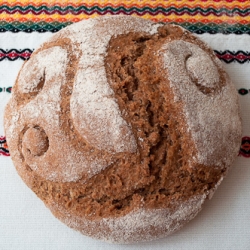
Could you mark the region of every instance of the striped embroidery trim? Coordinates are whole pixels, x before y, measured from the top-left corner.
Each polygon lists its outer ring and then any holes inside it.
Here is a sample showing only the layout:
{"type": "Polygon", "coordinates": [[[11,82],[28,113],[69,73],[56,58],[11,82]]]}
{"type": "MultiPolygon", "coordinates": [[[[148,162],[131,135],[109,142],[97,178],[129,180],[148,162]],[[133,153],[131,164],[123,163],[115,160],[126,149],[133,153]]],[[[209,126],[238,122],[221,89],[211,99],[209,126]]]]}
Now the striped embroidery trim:
{"type": "MultiPolygon", "coordinates": [[[[240,50],[235,52],[236,51],[231,51],[227,50],[223,51],[218,51],[216,50],[214,51],[218,58],[224,62],[227,63],[237,62],[242,64],[250,61],[250,52],[248,52],[240,50]]],[[[14,61],[18,59],[27,60],[29,59],[33,51],[34,50],[29,49],[25,49],[21,50],[14,49],[6,50],[0,49],[0,61],[7,59],[11,61],[14,61]]]]}
{"type": "Polygon", "coordinates": [[[9,156],[10,156],[10,155],[7,144],[6,139],[4,136],[0,136],[0,155],[9,156]]]}
{"type": "Polygon", "coordinates": [[[249,94],[250,94],[250,89],[243,88],[239,88],[241,89],[238,89],[238,93],[243,96],[249,94]]]}
{"type": "MultiPolygon", "coordinates": [[[[186,3],[190,2],[193,4],[209,5],[213,3],[221,3],[224,7],[225,3],[230,6],[230,4],[234,5],[238,3],[246,4],[250,1],[246,0],[187,0],[183,1],[169,0],[159,0],[155,4],[156,0],[151,0],[151,4],[154,5],[162,4],[167,2],[167,3],[171,4],[175,3],[179,5],[182,5],[186,3]]],[[[19,2],[15,0],[9,0],[7,1],[3,1],[3,4],[7,4],[12,6],[15,5],[20,5],[24,6],[30,4],[34,4],[32,5],[38,6],[47,2],[43,0],[32,0],[34,1],[28,0],[23,0],[19,2]]],[[[82,0],[50,0],[48,4],[55,5],[64,5],[62,6],[69,5],[73,5],[78,6],[82,4],[82,0]]],[[[103,5],[108,4],[112,3],[112,4],[116,5],[120,4],[121,0],[103,0],[102,6],[103,5]]],[[[149,3],[149,0],[140,0],[140,5],[145,5],[149,3]]],[[[88,5],[95,4],[98,2],[95,0],[88,0],[88,5]]],[[[134,1],[130,0],[126,0],[123,2],[127,2],[126,5],[129,5],[129,1],[132,5],[134,1]]]]}
{"type": "Polygon", "coordinates": [[[29,59],[33,50],[29,49],[25,49],[21,50],[14,49],[6,50],[0,49],[0,61],[7,59],[11,61],[14,61],[18,59],[27,60],[29,59]]]}
{"type": "MultiPolygon", "coordinates": [[[[224,34],[235,34],[239,35],[242,34],[250,34],[250,21],[245,23],[246,22],[238,23],[234,24],[234,23],[223,22],[217,21],[219,22],[214,22],[206,19],[202,20],[204,22],[197,22],[195,18],[187,20],[188,19],[183,19],[179,17],[175,20],[166,18],[162,18],[157,19],[157,18],[151,16],[149,19],[153,21],[157,21],[169,23],[177,24],[188,30],[193,33],[200,34],[206,33],[213,34],[221,33],[224,34]]],[[[15,33],[23,31],[27,33],[36,32],[42,33],[47,32],[56,32],[65,27],[73,23],[83,20],[79,18],[75,17],[73,19],[59,18],[55,20],[48,18],[48,20],[42,20],[35,18],[39,21],[33,21],[23,18],[22,21],[15,20],[11,21],[0,20],[0,32],[7,32],[7,31],[15,33]]]]}
{"type": "Polygon", "coordinates": [[[242,141],[240,150],[239,155],[242,156],[249,158],[250,156],[250,137],[245,136],[245,137],[242,138],[242,141]]]}
{"type": "Polygon", "coordinates": [[[215,50],[214,52],[215,52],[218,58],[226,63],[237,62],[242,64],[250,61],[250,52],[246,52],[241,50],[237,51],[231,51],[227,50],[223,51],[219,51],[215,50]]]}
{"type": "Polygon", "coordinates": [[[0,14],[4,13],[9,15],[18,14],[24,15],[29,14],[39,15],[42,14],[50,15],[57,14],[61,15],[72,14],[74,15],[85,14],[91,15],[95,13],[102,15],[109,13],[116,14],[130,14],[144,15],[147,13],[153,16],[160,14],[167,16],[173,14],[177,16],[185,15],[186,14],[192,16],[199,15],[203,16],[207,16],[212,15],[216,17],[220,17],[224,16],[231,17],[236,15],[240,17],[246,17],[250,14],[250,10],[249,6],[243,9],[237,6],[233,8],[222,7],[220,8],[212,6],[205,8],[198,6],[194,6],[190,7],[186,6],[181,7],[176,5],[172,6],[166,6],[159,5],[155,7],[151,5],[147,5],[141,6],[135,4],[128,6],[122,4],[117,6],[108,3],[104,6],[98,5],[89,5],[87,4],[79,6],[70,5],[64,6],[57,5],[49,6],[45,4],[41,4],[40,6],[35,6],[31,5],[21,6],[20,5],[10,6],[6,4],[2,4],[0,7],[0,14]]]}
{"type": "MultiPolygon", "coordinates": [[[[99,3],[95,0],[88,0],[87,2],[85,1],[84,5],[89,7],[97,5],[102,6],[100,7],[106,6],[110,6],[114,7],[121,6],[129,7],[133,6],[140,7],[147,6],[151,7],[162,6],[170,5],[179,8],[187,6],[188,7],[195,7],[199,6],[203,8],[212,7],[217,8],[221,8],[226,6],[228,8],[234,8],[239,6],[242,8],[246,8],[250,5],[248,0],[187,0],[183,1],[169,0],[164,0],[150,1],[146,0],[134,1],[123,1],[123,3],[119,0],[109,0],[111,1],[106,0],[99,3]]],[[[13,0],[9,0],[7,1],[3,1],[2,4],[10,7],[19,6],[24,7],[30,5],[38,7],[43,5],[50,6],[58,6],[62,7],[69,6],[78,7],[83,5],[82,0],[66,0],[68,1],[62,0],[63,1],[55,0],[50,0],[49,3],[43,0],[32,0],[34,1],[27,0],[23,0],[20,2],[13,0]]]]}
{"type": "Polygon", "coordinates": [[[10,87],[0,87],[0,93],[4,92],[11,93],[12,89],[11,85],[10,87]]]}

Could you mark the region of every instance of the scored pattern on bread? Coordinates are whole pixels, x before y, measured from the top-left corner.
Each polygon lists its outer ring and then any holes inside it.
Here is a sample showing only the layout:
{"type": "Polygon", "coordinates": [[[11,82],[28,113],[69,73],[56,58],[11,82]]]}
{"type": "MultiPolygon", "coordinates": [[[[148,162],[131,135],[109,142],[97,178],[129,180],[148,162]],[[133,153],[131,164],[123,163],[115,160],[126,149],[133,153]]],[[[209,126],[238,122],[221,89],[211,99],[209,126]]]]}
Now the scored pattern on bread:
{"type": "MultiPolygon", "coordinates": [[[[159,52],[162,56],[164,65],[167,69],[171,88],[173,89],[175,100],[184,104],[184,112],[189,131],[190,131],[195,142],[195,146],[197,149],[197,154],[194,158],[199,163],[207,165],[214,165],[221,168],[228,166],[235,156],[230,155],[222,157],[220,150],[224,150],[227,145],[226,143],[221,149],[222,141],[225,140],[224,135],[228,133],[227,139],[228,145],[234,145],[234,141],[239,131],[240,123],[235,106],[238,101],[238,97],[234,86],[226,74],[222,70],[222,64],[214,55],[213,58],[208,56],[208,51],[204,45],[200,44],[191,44],[184,41],[174,41],[165,44],[159,52]],[[228,119],[222,119],[223,116],[228,117],[228,119]],[[185,56],[188,57],[184,63],[185,56]],[[190,78],[190,69],[192,73],[190,78]]],[[[235,151],[239,145],[235,144],[235,151]]]]}
{"type": "Polygon", "coordinates": [[[12,158],[20,175],[26,183],[45,203],[60,220],[85,234],[101,239],[123,243],[148,240],[165,236],[178,229],[198,213],[206,199],[211,198],[238,152],[241,136],[241,128],[238,110],[237,94],[214,53],[202,42],[187,31],[177,26],[158,24],[138,18],[122,16],[112,17],[92,19],[70,26],[56,34],[40,47],[23,66],[13,87],[12,96],[5,113],[5,127],[12,158]],[[220,125],[217,119],[224,111],[226,115],[220,125]],[[149,224],[140,223],[142,219],[153,223],[149,224]]]}

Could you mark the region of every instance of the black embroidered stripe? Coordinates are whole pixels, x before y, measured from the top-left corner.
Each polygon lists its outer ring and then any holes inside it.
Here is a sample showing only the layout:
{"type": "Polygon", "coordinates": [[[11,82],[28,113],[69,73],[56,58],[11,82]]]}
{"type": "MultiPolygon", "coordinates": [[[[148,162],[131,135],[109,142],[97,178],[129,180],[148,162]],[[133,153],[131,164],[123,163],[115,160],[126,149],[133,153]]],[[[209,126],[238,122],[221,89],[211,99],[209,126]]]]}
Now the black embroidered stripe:
{"type": "Polygon", "coordinates": [[[6,140],[5,136],[0,136],[0,155],[9,156],[10,156],[8,148],[6,141],[6,140]]]}
{"type": "Polygon", "coordinates": [[[0,140],[0,144],[2,144],[6,143],[6,141],[5,137],[2,137],[1,135],[0,140]]]}
{"type": "MultiPolygon", "coordinates": [[[[11,93],[12,89],[12,87],[0,87],[0,94],[2,92],[6,92],[11,93]]],[[[1,144],[1,139],[0,142],[1,144]]]]}
{"type": "Polygon", "coordinates": [[[6,50],[0,49],[0,61],[7,59],[11,61],[14,61],[18,59],[27,60],[29,59],[33,50],[29,49],[25,49],[21,50],[15,49],[6,50]]]}
{"type": "Polygon", "coordinates": [[[242,51],[243,50],[233,51],[226,50],[224,51],[219,51],[215,50],[214,52],[215,52],[218,58],[226,63],[237,62],[241,64],[245,63],[250,61],[250,52],[242,51]]]}
{"type": "Polygon", "coordinates": [[[238,89],[238,93],[243,96],[249,94],[250,93],[250,89],[243,88],[239,88],[241,89],[238,89]]]}
{"type": "MultiPolygon", "coordinates": [[[[237,35],[246,34],[250,35],[250,25],[248,21],[244,24],[238,23],[232,24],[226,23],[228,22],[223,22],[219,24],[215,21],[211,21],[208,23],[199,22],[195,23],[184,21],[182,22],[171,22],[179,25],[193,33],[200,34],[206,33],[211,34],[216,34],[220,33],[225,34],[235,34],[237,35]]],[[[17,20],[12,22],[8,22],[4,20],[0,21],[0,33],[5,32],[14,32],[12,33],[23,32],[29,33],[36,32],[42,33],[46,32],[50,32],[54,33],[71,24],[74,23],[72,20],[66,21],[58,21],[46,22],[42,20],[34,22],[30,20],[25,22],[21,22],[17,20]]],[[[89,12],[88,15],[92,15],[89,12]]],[[[106,13],[100,13],[102,15],[106,13]]]]}
{"type": "Polygon", "coordinates": [[[9,153],[9,150],[3,147],[0,147],[0,150],[6,153],[9,153]]]}
{"type": "Polygon", "coordinates": [[[240,150],[239,155],[249,158],[250,156],[250,137],[248,137],[246,136],[242,138],[242,141],[240,150]]]}

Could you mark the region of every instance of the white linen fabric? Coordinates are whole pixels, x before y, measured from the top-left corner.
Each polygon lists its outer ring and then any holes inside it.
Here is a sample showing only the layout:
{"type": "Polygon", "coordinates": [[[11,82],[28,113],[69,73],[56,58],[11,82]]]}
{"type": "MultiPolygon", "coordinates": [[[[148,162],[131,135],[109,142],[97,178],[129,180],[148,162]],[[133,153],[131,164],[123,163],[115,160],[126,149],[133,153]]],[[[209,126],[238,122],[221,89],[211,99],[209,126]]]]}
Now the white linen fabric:
{"type": "MultiPolygon", "coordinates": [[[[42,202],[22,181],[18,175],[9,156],[0,155],[0,249],[7,250],[52,249],[86,249],[90,250],[95,249],[111,250],[115,249],[144,250],[158,249],[179,250],[194,250],[250,250],[250,158],[239,155],[233,166],[212,199],[206,203],[201,213],[181,230],[167,238],[155,241],[130,245],[113,245],[92,239],[70,229],[55,218],[42,202]]],[[[250,59],[242,63],[236,61],[229,63],[224,63],[226,70],[232,79],[237,90],[244,89],[249,93],[239,96],[243,126],[243,137],[250,137],[250,59]]],[[[0,137],[4,136],[3,121],[4,108],[11,94],[5,90],[13,85],[23,60],[19,59],[13,61],[6,59],[0,61],[0,87],[2,91],[0,95],[0,137]]],[[[43,42],[53,34],[49,32],[40,34],[35,32],[29,34],[22,32],[17,33],[5,32],[0,35],[0,49],[6,50],[17,49],[35,49],[43,42]]],[[[198,36],[206,42],[215,50],[222,52],[227,50],[235,52],[242,51],[250,53],[250,35],[243,35],[204,34],[198,36]]]]}

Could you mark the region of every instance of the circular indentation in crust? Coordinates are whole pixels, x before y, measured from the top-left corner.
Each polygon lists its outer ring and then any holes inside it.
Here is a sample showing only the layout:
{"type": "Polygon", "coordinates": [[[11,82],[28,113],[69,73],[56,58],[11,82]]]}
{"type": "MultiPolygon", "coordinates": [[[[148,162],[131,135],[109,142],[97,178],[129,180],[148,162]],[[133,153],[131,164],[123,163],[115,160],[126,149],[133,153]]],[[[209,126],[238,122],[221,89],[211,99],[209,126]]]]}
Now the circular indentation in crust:
{"type": "Polygon", "coordinates": [[[167,44],[167,46],[169,51],[168,56],[172,58],[170,59],[177,62],[171,66],[174,70],[175,75],[179,74],[177,77],[185,81],[190,79],[192,83],[196,85],[199,91],[200,91],[204,94],[209,94],[219,90],[221,87],[221,77],[216,65],[215,64],[210,55],[196,44],[181,40],[175,40],[167,44]]]}
{"type": "Polygon", "coordinates": [[[25,151],[33,156],[40,156],[44,154],[48,149],[49,145],[49,141],[47,136],[45,132],[42,128],[38,126],[34,126],[27,129],[23,136],[22,144],[22,148],[24,152],[25,151]]]}
{"type": "Polygon", "coordinates": [[[185,63],[186,63],[187,74],[188,74],[192,81],[193,82],[195,83],[199,90],[205,94],[212,92],[216,87],[219,83],[220,78],[219,77],[219,73],[214,63],[208,54],[207,54],[203,51],[199,50],[199,53],[190,53],[186,59],[185,63]]]}

